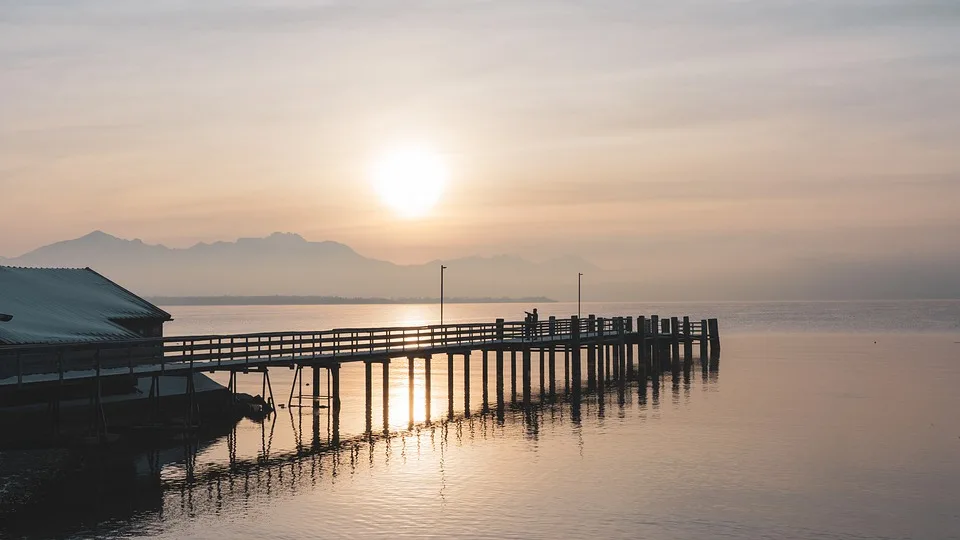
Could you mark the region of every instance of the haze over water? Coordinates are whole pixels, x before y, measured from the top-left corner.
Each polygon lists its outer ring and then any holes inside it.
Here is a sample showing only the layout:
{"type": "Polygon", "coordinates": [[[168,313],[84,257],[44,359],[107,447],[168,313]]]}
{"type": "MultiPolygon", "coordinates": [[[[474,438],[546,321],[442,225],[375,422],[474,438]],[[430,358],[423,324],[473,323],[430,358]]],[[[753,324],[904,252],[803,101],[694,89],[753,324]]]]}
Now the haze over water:
{"type": "MultiPolygon", "coordinates": [[[[672,538],[960,538],[960,424],[955,413],[960,405],[960,301],[875,303],[631,304],[584,304],[584,313],[720,316],[723,347],[718,373],[703,374],[696,365],[688,379],[665,377],[659,389],[628,387],[621,402],[616,390],[584,399],[580,422],[573,421],[568,403],[539,407],[533,417],[508,409],[501,425],[494,416],[480,414],[480,355],[473,355],[471,417],[463,419],[461,360],[456,359],[455,422],[446,422],[446,361],[433,361],[433,426],[424,426],[422,362],[417,361],[417,429],[408,433],[406,361],[393,361],[391,372],[391,440],[363,441],[363,368],[347,364],[343,370],[342,449],[293,458],[283,465],[225,474],[219,482],[186,481],[182,448],[164,451],[161,488],[151,481],[145,456],[100,477],[101,485],[68,491],[55,500],[62,516],[75,516],[71,526],[55,531],[24,515],[13,536],[151,536],[167,538],[363,537],[420,537],[555,538],[559,537],[672,538]]],[[[308,329],[432,322],[437,306],[169,307],[176,318],[170,333],[240,332],[252,328],[308,329]]],[[[236,429],[237,459],[275,456],[311,447],[312,410],[283,409],[263,424],[243,420],[236,429]]],[[[229,464],[229,435],[202,446],[194,471],[199,480],[229,464]]],[[[526,305],[447,305],[450,320],[485,320],[520,312],[526,305]]],[[[279,402],[286,402],[293,371],[271,370],[272,386],[279,402]]],[[[381,426],[380,373],[374,366],[373,426],[381,426]]],[[[252,374],[241,378],[240,391],[260,393],[260,378],[252,374]]],[[[576,304],[541,305],[544,314],[576,311],[576,304]]],[[[320,435],[326,440],[326,418],[321,410],[320,435]]]]}

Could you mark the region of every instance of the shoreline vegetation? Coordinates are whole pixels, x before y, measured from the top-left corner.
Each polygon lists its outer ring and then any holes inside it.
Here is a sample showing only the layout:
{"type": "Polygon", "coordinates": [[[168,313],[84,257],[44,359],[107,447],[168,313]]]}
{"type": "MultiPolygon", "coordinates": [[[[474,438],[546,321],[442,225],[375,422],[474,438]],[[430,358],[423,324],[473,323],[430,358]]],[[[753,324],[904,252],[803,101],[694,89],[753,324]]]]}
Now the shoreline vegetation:
{"type": "MultiPolygon", "coordinates": [[[[356,297],[324,296],[288,296],[276,295],[274,296],[161,296],[145,297],[149,301],[157,305],[176,306],[229,306],[262,305],[370,305],[385,304],[389,305],[406,304],[439,304],[439,298],[416,297],[404,298],[356,297]]],[[[501,303],[524,303],[531,304],[556,303],[556,300],[545,297],[522,297],[518,298],[504,297],[453,297],[444,299],[444,304],[501,303]]]]}

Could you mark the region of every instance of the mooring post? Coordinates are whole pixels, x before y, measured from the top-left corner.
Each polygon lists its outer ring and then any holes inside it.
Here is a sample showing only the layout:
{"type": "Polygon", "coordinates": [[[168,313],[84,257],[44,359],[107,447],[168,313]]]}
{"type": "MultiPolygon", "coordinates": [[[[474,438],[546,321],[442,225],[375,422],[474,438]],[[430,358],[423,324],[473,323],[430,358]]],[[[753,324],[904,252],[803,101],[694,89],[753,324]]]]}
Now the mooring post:
{"type": "Polygon", "coordinates": [[[691,324],[689,316],[684,316],[682,322],[683,326],[684,352],[684,362],[692,362],[692,345],[691,324]]]}
{"type": "Polygon", "coordinates": [[[511,403],[516,403],[517,397],[517,353],[516,349],[511,349],[510,354],[511,352],[511,403]]]}
{"type": "Polygon", "coordinates": [[[432,399],[431,380],[431,367],[432,355],[427,353],[424,357],[425,397],[425,415],[427,424],[431,423],[432,419],[431,408],[432,399]]]}
{"type": "Polygon", "coordinates": [[[482,408],[483,412],[487,412],[489,410],[488,383],[488,350],[484,349],[482,352],[482,402],[483,400],[482,408]]]}
{"type": "Polygon", "coordinates": [[[626,358],[627,369],[626,370],[626,378],[630,380],[634,380],[634,370],[633,347],[634,338],[633,335],[633,317],[631,316],[626,318],[626,335],[625,340],[627,353],[626,358]]]}
{"type": "Polygon", "coordinates": [[[571,389],[573,396],[574,403],[579,403],[581,395],[581,368],[580,345],[580,323],[578,317],[574,316],[571,319],[572,328],[571,351],[571,389]]]}
{"type": "Polygon", "coordinates": [[[383,428],[384,432],[389,432],[389,395],[390,387],[389,374],[390,358],[385,358],[382,364],[382,398],[383,420],[383,428]]]}
{"type": "Polygon", "coordinates": [[[447,353],[447,369],[448,391],[448,419],[452,420],[454,416],[454,364],[453,353],[447,353]]]}
{"type": "Polygon", "coordinates": [[[415,376],[415,366],[414,357],[410,356],[408,359],[408,402],[409,422],[409,426],[411,429],[415,421],[414,409],[415,407],[415,386],[414,382],[415,376]]]}
{"type": "Polygon", "coordinates": [[[531,396],[531,349],[528,347],[524,347],[522,354],[522,376],[523,394],[522,398],[524,407],[529,407],[531,396]]]}
{"type": "Polygon", "coordinates": [[[372,432],[372,362],[368,360],[364,361],[365,367],[365,430],[368,434],[372,432]]]}
{"type": "Polygon", "coordinates": [[[464,375],[463,373],[464,381],[464,416],[469,419],[470,415],[470,351],[464,353],[464,375]]]}
{"type": "Polygon", "coordinates": [[[332,405],[332,436],[334,445],[339,444],[339,423],[341,406],[340,393],[339,362],[334,361],[330,366],[328,376],[331,383],[332,405]]]}

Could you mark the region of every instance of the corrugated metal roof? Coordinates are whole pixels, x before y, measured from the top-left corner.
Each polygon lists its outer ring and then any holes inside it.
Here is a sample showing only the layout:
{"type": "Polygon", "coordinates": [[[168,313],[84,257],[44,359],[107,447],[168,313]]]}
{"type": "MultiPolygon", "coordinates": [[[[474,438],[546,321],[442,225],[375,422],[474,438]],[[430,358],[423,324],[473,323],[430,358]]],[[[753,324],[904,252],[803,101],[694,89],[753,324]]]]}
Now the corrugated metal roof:
{"type": "Polygon", "coordinates": [[[89,268],[79,269],[55,268],[28,268],[0,266],[0,313],[12,314],[13,318],[10,322],[0,322],[0,343],[15,344],[90,341],[135,338],[140,337],[113,322],[126,319],[153,318],[170,320],[169,314],[137,296],[89,268]]]}

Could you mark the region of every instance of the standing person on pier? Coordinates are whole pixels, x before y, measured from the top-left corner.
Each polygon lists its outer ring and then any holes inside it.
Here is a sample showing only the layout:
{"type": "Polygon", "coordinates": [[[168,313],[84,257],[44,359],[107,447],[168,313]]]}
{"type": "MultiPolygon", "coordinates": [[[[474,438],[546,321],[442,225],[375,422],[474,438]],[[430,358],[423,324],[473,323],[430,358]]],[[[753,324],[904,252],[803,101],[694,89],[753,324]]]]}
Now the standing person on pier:
{"type": "Polygon", "coordinates": [[[535,307],[532,312],[525,312],[526,315],[525,320],[526,323],[525,328],[525,334],[528,339],[533,337],[537,331],[538,315],[538,311],[535,307]]]}

